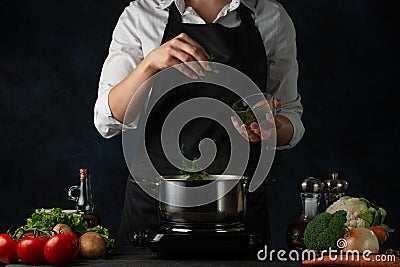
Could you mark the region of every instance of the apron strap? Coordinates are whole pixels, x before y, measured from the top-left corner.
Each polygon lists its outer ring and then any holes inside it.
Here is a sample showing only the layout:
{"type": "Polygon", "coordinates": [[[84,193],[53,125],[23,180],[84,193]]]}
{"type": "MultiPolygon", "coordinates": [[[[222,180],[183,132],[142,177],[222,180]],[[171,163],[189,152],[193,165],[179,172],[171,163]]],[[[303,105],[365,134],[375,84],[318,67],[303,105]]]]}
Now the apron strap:
{"type": "Polygon", "coordinates": [[[169,40],[167,40],[168,36],[168,35],[172,36],[176,36],[180,34],[181,32],[181,27],[180,25],[182,20],[181,15],[179,11],[176,6],[175,2],[173,2],[169,7],[169,13],[168,22],[166,26],[164,36],[163,36],[161,44],[163,44],[169,40]],[[169,33],[169,34],[165,34],[165,33],[169,33]]]}
{"type": "Polygon", "coordinates": [[[253,25],[254,25],[254,21],[251,15],[253,12],[247,7],[242,3],[239,6],[238,10],[242,23],[248,26],[253,25]]]}

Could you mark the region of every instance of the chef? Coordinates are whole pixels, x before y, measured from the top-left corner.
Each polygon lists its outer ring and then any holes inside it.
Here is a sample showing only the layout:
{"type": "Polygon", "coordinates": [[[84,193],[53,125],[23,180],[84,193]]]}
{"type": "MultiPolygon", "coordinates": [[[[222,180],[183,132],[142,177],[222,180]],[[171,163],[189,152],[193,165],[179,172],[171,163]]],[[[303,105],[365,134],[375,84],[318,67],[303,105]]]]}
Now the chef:
{"type": "MultiPolygon", "coordinates": [[[[211,68],[209,60],[228,65],[244,73],[256,84],[261,91],[273,94],[281,103],[280,112],[274,116],[278,151],[294,147],[303,136],[304,128],[301,119],[303,110],[297,88],[298,67],[296,57],[295,29],[290,18],[281,4],[274,0],[135,0],[121,14],[113,33],[108,55],[104,63],[100,77],[98,95],[94,110],[94,123],[102,137],[109,138],[119,135],[123,130],[136,129],[140,123],[140,116],[128,123],[123,123],[125,113],[132,98],[141,97],[137,92],[142,84],[155,74],[169,67],[176,66],[181,73],[191,79],[196,80],[206,75],[211,68]],[[199,64],[189,64],[187,68],[177,64],[199,61],[199,64]]],[[[177,169],[168,163],[165,156],[160,155],[161,148],[159,142],[161,126],[169,112],[178,104],[192,98],[203,96],[219,99],[229,105],[238,99],[220,88],[211,86],[197,87],[189,84],[167,93],[151,112],[146,125],[152,131],[146,131],[146,139],[149,155],[161,175],[177,173],[177,169]]],[[[155,200],[144,192],[130,176],[127,182],[122,220],[117,241],[121,246],[130,244],[133,233],[147,229],[155,229],[159,223],[155,200]]],[[[224,159],[229,158],[230,152],[225,144],[228,139],[215,122],[200,119],[191,127],[182,130],[182,141],[190,158],[198,153],[198,141],[209,137],[217,144],[218,152],[215,161],[206,171],[213,174],[221,173],[225,165],[224,159]]],[[[263,236],[265,243],[269,241],[270,231],[268,222],[267,187],[263,184],[249,197],[248,204],[247,227],[252,231],[263,236]]],[[[248,126],[239,124],[234,119],[233,123],[240,133],[251,142],[252,149],[246,174],[251,176],[253,162],[257,159],[257,147],[261,140],[261,132],[257,122],[248,126]]]]}

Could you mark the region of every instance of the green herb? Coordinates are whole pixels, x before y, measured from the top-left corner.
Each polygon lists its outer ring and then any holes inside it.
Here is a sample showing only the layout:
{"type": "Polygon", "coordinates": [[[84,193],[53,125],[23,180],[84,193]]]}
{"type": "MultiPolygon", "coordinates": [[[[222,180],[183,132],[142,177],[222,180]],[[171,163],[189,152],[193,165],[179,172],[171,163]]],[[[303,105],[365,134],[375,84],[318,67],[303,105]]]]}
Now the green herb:
{"type": "Polygon", "coordinates": [[[213,74],[218,74],[219,72],[219,70],[217,68],[217,64],[216,64],[214,55],[211,53],[210,57],[208,61],[211,68],[211,71],[206,71],[204,76],[199,76],[200,79],[204,81],[213,81],[213,74]]]}
{"type": "Polygon", "coordinates": [[[236,112],[240,118],[243,122],[243,123],[247,125],[251,125],[253,122],[257,122],[257,119],[255,114],[261,118],[265,117],[265,113],[267,112],[266,108],[263,106],[267,104],[265,104],[260,106],[259,106],[252,109],[252,108],[248,106],[245,110],[240,111],[236,111],[236,112]]]}
{"type": "Polygon", "coordinates": [[[110,255],[114,246],[115,240],[109,237],[109,233],[108,229],[99,225],[93,228],[88,228],[87,222],[83,220],[82,214],[70,214],[63,212],[61,208],[55,208],[51,209],[49,213],[46,213],[45,209],[36,209],[34,213],[27,219],[27,223],[19,228],[15,232],[15,238],[19,239],[23,238],[25,234],[33,229],[36,231],[52,231],[55,225],[62,223],[68,225],[75,234],[79,237],[87,232],[93,231],[98,233],[102,235],[106,242],[107,247],[106,252],[106,256],[110,255]]]}
{"type": "MultiPolygon", "coordinates": [[[[179,173],[185,176],[188,176],[187,180],[191,181],[196,180],[201,180],[210,175],[205,171],[203,170],[200,175],[199,170],[199,165],[198,160],[195,156],[192,161],[192,166],[189,167],[183,160],[182,164],[182,168],[179,171],[179,173]]],[[[182,143],[180,151],[183,156],[184,154],[184,148],[186,147],[182,143]]],[[[202,140],[199,144],[199,149],[202,144],[202,140]]]]}
{"type": "MultiPolygon", "coordinates": [[[[78,214],[69,214],[64,212],[59,208],[55,208],[51,209],[50,213],[46,213],[45,209],[36,209],[35,211],[27,221],[26,225],[19,227],[26,231],[31,228],[35,228],[49,231],[53,229],[56,224],[61,223],[67,224],[76,235],[80,236],[85,232],[88,227],[87,222],[82,220],[82,215],[78,214]]],[[[19,239],[24,235],[24,231],[21,231],[15,236],[19,239]]]]}
{"type": "Polygon", "coordinates": [[[257,120],[254,113],[250,107],[247,107],[247,109],[243,111],[238,111],[237,113],[240,118],[243,122],[244,124],[249,125],[257,120]]]}
{"type": "Polygon", "coordinates": [[[183,156],[184,154],[185,147],[184,143],[181,145],[180,151],[183,156]]]}
{"type": "Polygon", "coordinates": [[[219,72],[219,71],[216,66],[218,65],[216,64],[214,55],[211,53],[209,61],[211,66],[212,72],[216,73],[217,75],[219,72]]]}

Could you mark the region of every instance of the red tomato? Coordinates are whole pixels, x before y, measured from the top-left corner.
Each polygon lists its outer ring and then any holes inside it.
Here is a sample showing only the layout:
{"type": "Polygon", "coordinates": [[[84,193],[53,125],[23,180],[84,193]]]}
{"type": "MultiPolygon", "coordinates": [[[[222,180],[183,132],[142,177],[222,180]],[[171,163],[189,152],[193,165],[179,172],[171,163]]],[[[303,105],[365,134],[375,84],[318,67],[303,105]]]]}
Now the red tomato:
{"type": "Polygon", "coordinates": [[[23,237],[29,237],[33,238],[34,237],[34,233],[32,232],[29,232],[25,233],[23,237]]]}
{"type": "Polygon", "coordinates": [[[64,234],[68,236],[69,236],[74,240],[77,247],[77,254],[79,254],[79,239],[76,234],[75,234],[72,232],[68,232],[64,234]]]}
{"type": "Polygon", "coordinates": [[[44,247],[44,253],[46,260],[50,263],[54,265],[64,265],[69,263],[76,258],[79,252],[79,248],[76,241],[77,237],[70,234],[57,234],[50,238],[46,243],[44,247]]]}
{"type": "Polygon", "coordinates": [[[0,262],[7,264],[14,263],[18,262],[17,248],[18,242],[12,239],[9,235],[10,234],[0,234],[0,262]]]}
{"type": "Polygon", "coordinates": [[[44,256],[43,250],[48,238],[47,236],[42,236],[38,237],[25,237],[20,241],[19,242],[17,248],[17,253],[22,262],[29,264],[35,265],[36,264],[43,264],[47,261],[46,260],[44,256]]]}
{"type": "Polygon", "coordinates": [[[382,243],[387,240],[388,236],[387,229],[383,226],[372,226],[368,228],[371,230],[372,230],[377,237],[379,243],[382,243]]]}

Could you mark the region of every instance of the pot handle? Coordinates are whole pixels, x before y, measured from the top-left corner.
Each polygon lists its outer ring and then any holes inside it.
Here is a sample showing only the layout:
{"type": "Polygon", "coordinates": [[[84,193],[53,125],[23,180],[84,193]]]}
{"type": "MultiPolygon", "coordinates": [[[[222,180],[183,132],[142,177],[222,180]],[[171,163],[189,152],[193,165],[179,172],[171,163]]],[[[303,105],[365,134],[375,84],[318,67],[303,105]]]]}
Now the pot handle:
{"type": "Polygon", "coordinates": [[[244,193],[247,194],[249,193],[249,189],[250,179],[249,177],[245,177],[243,178],[244,180],[242,184],[242,188],[244,193]]]}

